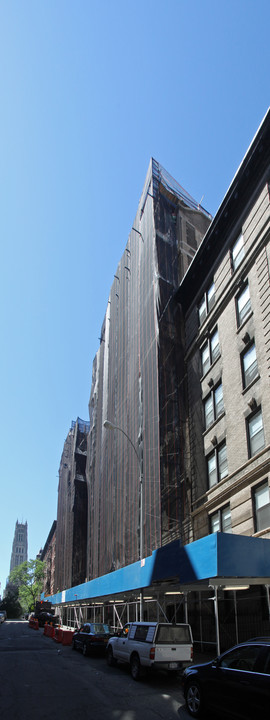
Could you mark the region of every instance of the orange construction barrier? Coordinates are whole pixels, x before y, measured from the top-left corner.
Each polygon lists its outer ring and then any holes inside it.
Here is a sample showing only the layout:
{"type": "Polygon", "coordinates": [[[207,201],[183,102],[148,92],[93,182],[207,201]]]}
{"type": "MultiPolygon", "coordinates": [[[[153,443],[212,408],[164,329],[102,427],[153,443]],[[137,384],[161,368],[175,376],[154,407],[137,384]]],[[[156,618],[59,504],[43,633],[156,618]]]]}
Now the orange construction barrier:
{"type": "Polygon", "coordinates": [[[51,624],[48,628],[48,636],[54,639],[55,633],[55,629],[51,624]]]}
{"type": "Polygon", "coordinates": [[[63,629],[62,629],[59,627],[55,629],[55,633],[54,638],[55,641],[61,643],[63,638],[63,629]]]}
{"type": "Polygon", "coordinates": [[[74,632],[73,630],[63,630],[62,644],[65,645],[71,645],[74,632]]]}

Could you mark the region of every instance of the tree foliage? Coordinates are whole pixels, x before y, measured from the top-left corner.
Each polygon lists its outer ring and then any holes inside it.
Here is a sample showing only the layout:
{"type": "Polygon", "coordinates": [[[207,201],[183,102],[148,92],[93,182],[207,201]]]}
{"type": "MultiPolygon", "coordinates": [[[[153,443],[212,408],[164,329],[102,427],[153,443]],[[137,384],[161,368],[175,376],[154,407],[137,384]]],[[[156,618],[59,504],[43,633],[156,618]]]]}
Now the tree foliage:
{"type": "Polygon", "coordinates": [[[6,587],[5,594],[3,599],[0,604],[0,610],[6,610],[8,619],[9,618],[15,619],[21,617],[23,611],[20,603],[18,598],[19,596],[19,591],[17,586],[12,584],[13,583],[8,583],[6,587]]]}
{"type": "Polygon", "coordinates": [[[20,602],[24,610],[30,611],[34,610],[36,602],[43,588],[43,582],[45,566],[45,563],[39,560],[30,560],[22,563],[18,567],[14,568],[10,574],[10,582],[14,584],[18,587],[19,597],[20,602]]]}

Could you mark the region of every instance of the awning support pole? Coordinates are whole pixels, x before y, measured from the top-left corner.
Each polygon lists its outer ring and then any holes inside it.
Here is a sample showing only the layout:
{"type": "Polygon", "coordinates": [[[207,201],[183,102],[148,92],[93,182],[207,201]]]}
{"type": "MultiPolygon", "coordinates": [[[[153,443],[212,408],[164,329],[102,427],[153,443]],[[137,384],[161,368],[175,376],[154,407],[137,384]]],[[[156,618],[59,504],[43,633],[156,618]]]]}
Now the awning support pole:
{"type": "Polygon", "coordinates": [[[238,630],[238,622],[237,605],[237,601],[236,592],[234,589],[234,605],[235,619],[236,637],[236,641],[237,645],[239,641],[238,630]]]}
{"type": "Polygon", "coordinates": [[[188,623],[188,601],[187,603],[188,596],[186,591],[184,594],[184,605],[185,619],[185,623],[188,623]]]}
{"type": "Polygon", "coordinates": [[[266,589],[267,600],[268,606],[269,620],[270,622],[270,597],[269,590],[270,586],[269,585],[265,585],[266,589]]]}
{"type": "Polygon", "coordinates": [[[217,654],[220,655],[220,640],[219,625],[218,606],[218,589],[216,585],[214,588],[215,593],[214,600],[215,619],[216,629],[216,638],[217,650],[217,654]]]}

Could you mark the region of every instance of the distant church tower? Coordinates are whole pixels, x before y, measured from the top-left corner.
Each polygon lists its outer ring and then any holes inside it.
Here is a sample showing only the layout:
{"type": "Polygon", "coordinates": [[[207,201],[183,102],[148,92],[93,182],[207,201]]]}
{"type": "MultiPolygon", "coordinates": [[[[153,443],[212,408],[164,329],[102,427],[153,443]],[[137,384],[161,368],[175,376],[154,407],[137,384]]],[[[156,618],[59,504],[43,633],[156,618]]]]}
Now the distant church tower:
{"type": "Polygon", "coordinates": [[[17,520],[15,528],[12,550],[10,565],[10,572],[15,568],[28,559],[28,530],[27,521],[25,524],[21,523],[17,520]]]}

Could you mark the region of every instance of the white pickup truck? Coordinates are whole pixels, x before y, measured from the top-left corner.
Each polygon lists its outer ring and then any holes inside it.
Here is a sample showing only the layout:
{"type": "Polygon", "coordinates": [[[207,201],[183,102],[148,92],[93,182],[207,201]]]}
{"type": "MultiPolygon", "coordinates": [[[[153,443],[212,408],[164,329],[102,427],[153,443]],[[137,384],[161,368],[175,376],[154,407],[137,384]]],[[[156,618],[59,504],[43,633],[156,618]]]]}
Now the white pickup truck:
{"type": "Polygon", "coordinates": [[[191,629],[189,624],[176,624],[152,622],[133,622],[124,627],[118,636],[111,637],[107,646],[107,661],[110,666],[115,665],[117,661],[129,663],[133,679],[138,680],[140,676],[142,668],[148,668],[165,669],[170,672],[175,672],[186,667],[192,663],[193,657],[193,641],[191,629]]]}

